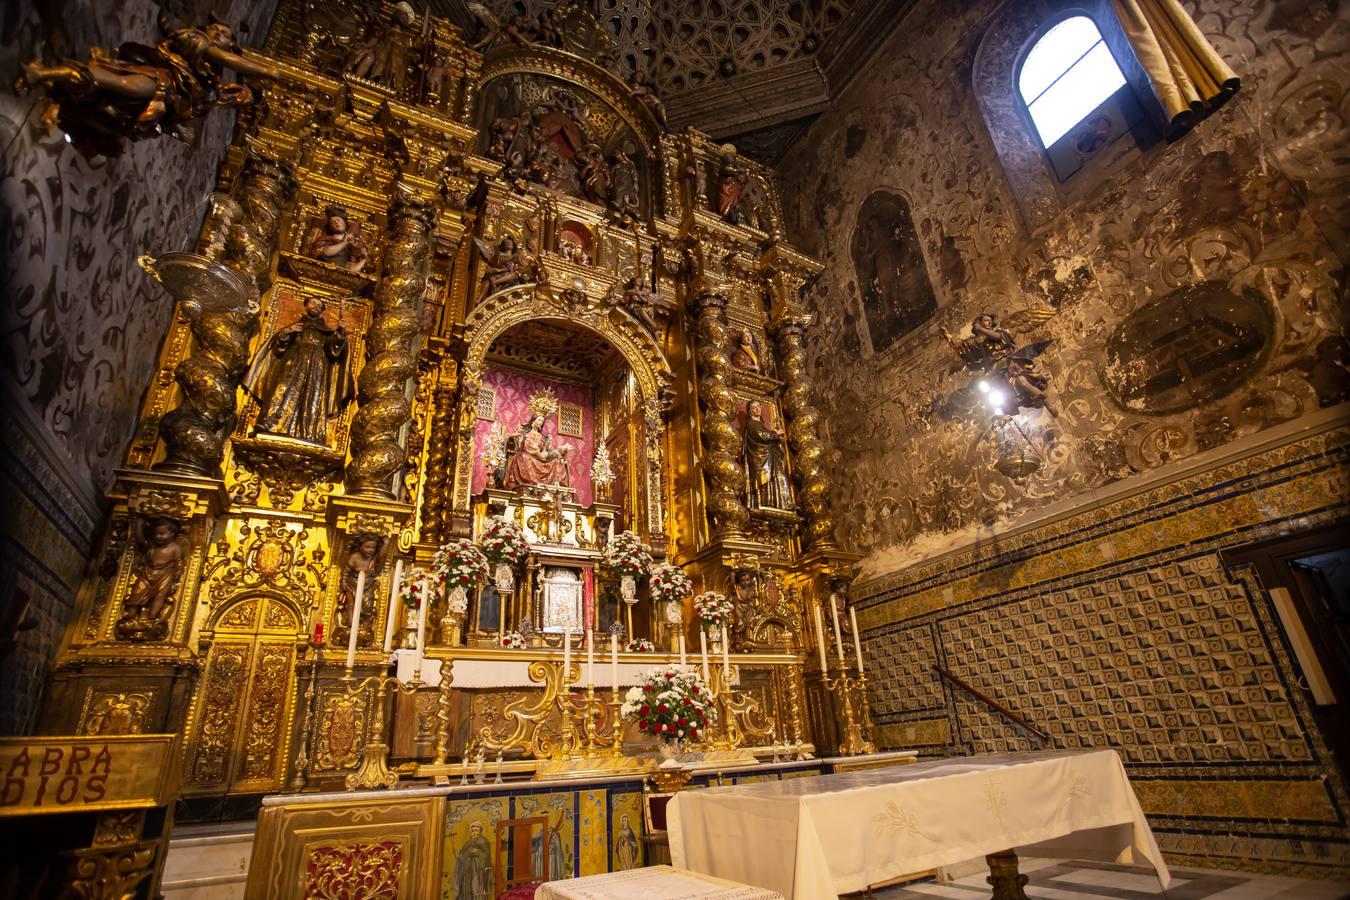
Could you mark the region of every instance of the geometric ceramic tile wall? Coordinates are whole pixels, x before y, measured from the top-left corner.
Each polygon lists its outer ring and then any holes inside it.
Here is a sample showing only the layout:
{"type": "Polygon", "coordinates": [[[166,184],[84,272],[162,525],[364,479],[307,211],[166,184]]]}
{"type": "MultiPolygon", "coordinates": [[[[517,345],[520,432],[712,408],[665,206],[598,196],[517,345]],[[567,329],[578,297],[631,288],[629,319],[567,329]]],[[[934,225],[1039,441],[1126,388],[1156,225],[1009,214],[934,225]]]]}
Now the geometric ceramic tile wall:
{"type": "Polygon", "coordinates": [[[1027,739],[963,693],[945,688],[930,667],[936,662],[1048,733],[1056,748],[1112,747],[1120,752],[1163,849],[1175,860],[1321,875],[1350,873],[1349,798],[1310,713],[1268,598],[1250,571],[1223,567],[1220,549],[1347,518],[1347,432],[1332,431],[1021,534],[1016,539],[863,585],[860,617],[876,672],[871,708],[884,748],[917,747],[929,755],[1027,749],[1027,739]]]}

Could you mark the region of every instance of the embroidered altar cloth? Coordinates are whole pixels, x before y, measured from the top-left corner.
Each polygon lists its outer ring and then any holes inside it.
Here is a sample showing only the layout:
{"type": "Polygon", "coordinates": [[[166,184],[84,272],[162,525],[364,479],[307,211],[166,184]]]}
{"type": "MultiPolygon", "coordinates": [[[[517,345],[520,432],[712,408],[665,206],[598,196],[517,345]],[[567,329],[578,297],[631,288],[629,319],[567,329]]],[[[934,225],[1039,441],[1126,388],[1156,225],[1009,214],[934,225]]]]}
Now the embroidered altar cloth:
{"type": "Polygon", "coordinates": [[[773,891],[739,884],[710,876],[661,865],[580,878],[549,882],[539,886],[534,900],[632,900],[639,897],[648,900],[783,900],[782,895],[773,891]]]}
{"type": "Polygon", "coordinates": [[[670,847],[674,865],[773,890],[795,900],[823,900],[907,875],[1015,848],[1024,855],[1097,860],[1131,864],[1142,858],[1152,865],[1164,889],[1171,879],[1117,753],[1105,750],[1081,752],[1035,752],[992,754],[797,779],[688,791],[677,794],[668,807],[670,847]]]}

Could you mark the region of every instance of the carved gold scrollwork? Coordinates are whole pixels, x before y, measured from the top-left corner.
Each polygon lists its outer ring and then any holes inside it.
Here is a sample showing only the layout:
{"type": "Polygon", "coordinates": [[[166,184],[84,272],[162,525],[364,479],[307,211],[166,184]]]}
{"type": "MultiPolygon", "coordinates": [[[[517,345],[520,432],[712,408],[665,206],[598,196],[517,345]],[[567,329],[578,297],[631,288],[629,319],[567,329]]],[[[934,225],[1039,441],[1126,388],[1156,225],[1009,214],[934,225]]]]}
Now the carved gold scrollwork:
{"type": "MultiPolygon", "coordinates": [[[[270,520],[259,523],[246,521],[240,524],[237,540],[218,542],[207,564],[202,583],[210,585],[208,592],[212,605],[217,607],[232,596],[267,588],[293,596],[317,596],[323,583],[325,551],[321,546],[307,550],[308,530],[291,527],[283,522],[270,520]]],[[[251,627],[241,623],[229,622],[238,627],[251,627]]]]}
{"type": "Polygon", "coordinates": [[[319,722],[319,735],[315,747],[315,770],[332,771],[354,768],[358,761],[358,754],[365,730],[366,712],[363,698],[351,698],[341,692],[326,696],[319,722]]]}
{"type": "Polygon", "coordinates": [[[67,852],[68,866],[64,888],[60,896],[95,900],[106,898],[130,898],[136,896],[139,885],[151,874],[158,844],[154,842],[144,842],[136,845],[107,848],[92,848],[67,852]]]}
{"type": "Polygon", "coordinates": [[[127,692],[90,690],[88,694],[77,732],[90,735],[119,735],[144,733],[147,720],[153,703],[154,695],[152,691],[127,692]]]}
{"type": "Polygon", "coordinates": [[[356,842],[336,844],[323,844],[309,848],[303,870],[305,874],[303,896],[315,900],[346,900],[357,896],[367,900],[396,900],[400,895],[400,874],[403,868],[404,846],[402,841],[389,840],[380,842],[356,842]]]}

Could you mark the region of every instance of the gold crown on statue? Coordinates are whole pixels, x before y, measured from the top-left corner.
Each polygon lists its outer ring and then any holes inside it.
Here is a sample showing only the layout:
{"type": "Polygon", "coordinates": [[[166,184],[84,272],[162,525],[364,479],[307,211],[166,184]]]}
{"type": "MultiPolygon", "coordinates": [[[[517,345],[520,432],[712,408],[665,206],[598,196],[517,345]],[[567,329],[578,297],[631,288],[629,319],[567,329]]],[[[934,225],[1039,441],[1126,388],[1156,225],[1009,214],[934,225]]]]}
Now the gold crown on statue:
{"type": "Polygon", "coordinates": [[[529,405],[531,413],[547,417],[555,413],[558,407],[558,400],[552,388],[546,388],[530,397],[529,405]]]}

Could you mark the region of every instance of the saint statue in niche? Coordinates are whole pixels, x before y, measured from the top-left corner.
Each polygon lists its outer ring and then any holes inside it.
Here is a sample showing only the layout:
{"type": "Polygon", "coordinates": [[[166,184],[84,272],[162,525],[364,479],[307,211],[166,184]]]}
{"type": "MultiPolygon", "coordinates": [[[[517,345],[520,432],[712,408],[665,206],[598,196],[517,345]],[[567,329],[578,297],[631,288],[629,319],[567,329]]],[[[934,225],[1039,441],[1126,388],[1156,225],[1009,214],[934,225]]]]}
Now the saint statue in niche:
{"type": "Polygon", "coordinates": [[[456,854],[452,900],[490,900],[493,896],[493,875],[490,843],[484,835],[484,825],[480,822],[474,821],[469,824],[469,837],[456,854]]]}
{"type": "Polygon", "coordinates": [[[731,364],[737,369],[758,374],[762,371],[753,334],[747,329],[741,329],[736,334],[735,340],[731,353],[731,364]]]}
{"type": "Polygon", "coordinates": [[[245,380],[245,388],[259,403],[257,429],[261,432],[281,435],[319,445],[327,445],[328,422],[340,414],[351,394],[347,353],[348,343],[345,329],[341,323],[331,327],[324,319],[325,302],[318,297],[306,297],[301,319],[278,331],[259,354],[245,380]]]}
{"type": "Polygon", "coordinates": [[[307,256],[357,272],[362,271],[368,259],[367,250],[360,236],[360,228],[352,229],[345,209],[337,205],[329,205],[323,212],[323,224],[312,227],[307,238],[304,251],[307,256]]]}
{"type": "Polygon", "coordinates": [[[745,490],[747,507],[752,510],[761,509],[791,511],[793,507],[791,489],[786,470],[783,435],[767,425],[764,406],[760,401],[751,401],[748,406],[742,440],[741,462],[744,467],[746,481],[745,490]]]}
{"type": "Polygon", "coordinates": [[[552,437],[544,432],[545,415],[533,412],[520,429],[517,439],[518,446],[509,463],[503,485],[508,490],[531,485],[547,485],[570,486],[571,477],[567,458],[572,448],[569,444],[560,444],[556,449],[552,445],[552,437]]]}

